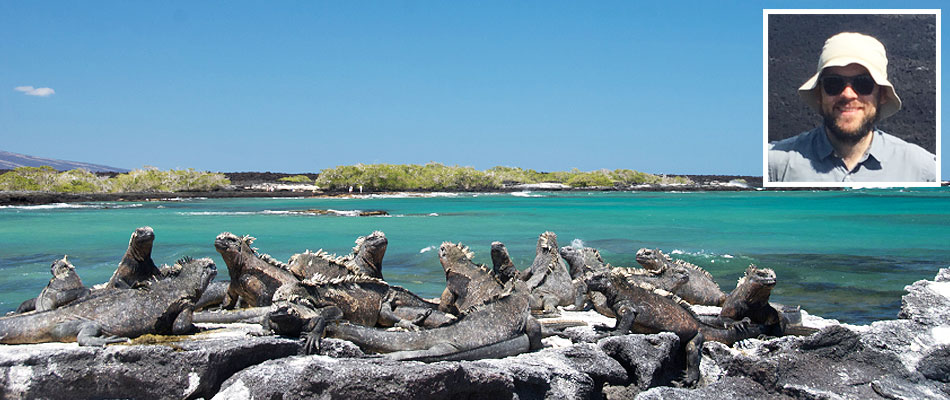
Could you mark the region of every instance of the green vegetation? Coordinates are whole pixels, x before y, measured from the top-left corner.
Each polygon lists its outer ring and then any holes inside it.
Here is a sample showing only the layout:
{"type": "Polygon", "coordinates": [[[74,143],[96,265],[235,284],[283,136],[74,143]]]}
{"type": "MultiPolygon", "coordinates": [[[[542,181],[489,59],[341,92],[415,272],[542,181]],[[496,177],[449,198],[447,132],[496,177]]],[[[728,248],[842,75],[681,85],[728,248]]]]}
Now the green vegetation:
{"type": "Polygon", "coordinates": [[[622,187],[640,184],[688,184],[693,182],[684,177],[669,177],[649,174],[625,169],[584,172],[575,169],[568,172],[539,172],[534,170],[499,166],[481,172],[470,167],[446,166],[436,162],[423,165],[361,164],[324,169],[314,183],[323,189],[330,190],[344,190],[350,187],[363,186],[365,190],[378,191],[422,190],[428,191],[445,190],[491,190],[501,188],[505,185],[547,183],[559,183],[574,187],[622,187]]]}
{"type": "MultiPolygon", "coordinates": [[[[507,185],[549,183],[559,183],[574,187],[625,187],[641,184],[691,184],[690,180],[683,177],[667,177],[624,169],[610,170],[605,169],[585,172],[574,169],[570,171],[540,172],[534,170],[499,166],[483,171],[468,167],[450,166],[432,162],[424,165],[361,164],[324,169],[314,181],[303,174],[281,178],[281,182],[314,184],[325,190],[345,190],[362,186],[367,191],[466,191],[497,190],[507,185]]],[[[196,171],[192,169],[163,171],[148,166],[109,178],[80,169],[60,172],[49,166],[39,167],[22,167],[0,175],[0,191],[38,191],[70,193],[174,192],[183,191],[209,191],[222,188],[231,183],[223,174],[196,171]]]]}
{"type": "Polygon", "coordinates": [[[223,174],[196,171],[192,169],[162,171],[149,166],[110,178],[100,176],[82,169],[59,172],[48,166],[41,167],[19,167],[12,171],[0,175],[0,191],[39,191],[69,193],[171,192],[184,191],[208,191],[221,188],[231,183],[223,174]]]}
{"type": "Polygon", "coordinates": [[[295,183],[310,184],[314,182],[308,177],[304,175],[294,175],[296,176],[284,177],[277,179],[282,182],[295,183]]]}
{"type": "Polygon", "coordinates": [[[449,190],[479,190],[494,189],[501,186],[498,180],[487,174],[470,167],[448,167],[438,163],[429,163],[424,165],[359,164],[352,166],[342,166],[322,170],[314,183],[323,189],[334,190],[342,190],[352,186],[362,186],[366,189],[378,191],[383,190],[424,190],[428,191],[449,190]]]}

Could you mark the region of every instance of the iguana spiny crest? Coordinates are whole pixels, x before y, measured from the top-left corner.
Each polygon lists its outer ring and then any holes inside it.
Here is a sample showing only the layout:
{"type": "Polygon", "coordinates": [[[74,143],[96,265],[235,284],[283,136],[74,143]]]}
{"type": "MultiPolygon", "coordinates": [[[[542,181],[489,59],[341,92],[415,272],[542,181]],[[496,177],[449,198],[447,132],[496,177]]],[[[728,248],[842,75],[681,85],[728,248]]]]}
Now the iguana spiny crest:
{"type": "Polygon", "coordinates": [[[308,249],[303,253],[293,255],[290,260],[289,264],[291,265],[296,264],[301,257],[309,258],[308,265],[313,266],[313,258],[319,258],[331,264],[341,266],[352,274],[362,274],[362,272],[354,262],[353,257],[355,253],[345,256],[339,256],[327,253],[323,249],[313,252],[308,249]]]}
{"type": "Polygon", "coordinates": [[[738,287],[749,281],[760,284],[764,286],[774,286],[776,282],[776,274],[772,269],[766,268],[758,268],[753,264],[751,264],[746,270],[744,276],[739,279],[736,286],[738,287]]]}
{"type": "Polygon", "coordinates": [[[610,284],[619,286],[626,285],[641,289],[654,294],[658,296],[667,298],[673,301],[696,318],[696,315],[690,304],[675,294],[663,289],[658,288],[650,283],[639,281],[632,281],[628,280],[621,274],[616,272],[617,268],[613,270],[594,275],[594,279],[597,275],[606,274],[610,284]]]}
{"type": "Polygon", "coordinates": [[[359,252],[360,248],[367,239],[371,237],[385,237],[385,234],[381,231],[377,230],[368,235],[358,237],[355,241],[355,245],[352,250],[352,254],[356,254],[359,252]]]}
{"type": "Polygon", "coordinates": [[[57,279],[65,279],[70,272],[75,270],[74,266],[67,260],[67,255],[63,255],[65,256],[60,260],[54,261],[51,265],[51,272],[53,276],[57,279]]]}
{"type": "Polygon", "coordinates": [[[332,285],[336,286],[365,283],[370,283],[386,285],[388,286],[388,283],[383,280],[363,274],[355,274],[331,278],[319,273],[317,273],[312,277],[301,282],[307,285],[316,286],[332,285]]]}
{"type": "MultiPolygon", "coordinates": [[[[289,265],[285,263],[281,262],[277,260],[273,257],[268,254],[259,252],[257,247],[252,247],[253,242],[258,239],[249,235],[244,235],[239,238],[241,242],[247,246],[252,252],[255,256],[271,265],[284,270],[289,270],[289,265]]],[[[228,232],[226,232],[221,235],[227,234],[231,234],[228,232]]]]}

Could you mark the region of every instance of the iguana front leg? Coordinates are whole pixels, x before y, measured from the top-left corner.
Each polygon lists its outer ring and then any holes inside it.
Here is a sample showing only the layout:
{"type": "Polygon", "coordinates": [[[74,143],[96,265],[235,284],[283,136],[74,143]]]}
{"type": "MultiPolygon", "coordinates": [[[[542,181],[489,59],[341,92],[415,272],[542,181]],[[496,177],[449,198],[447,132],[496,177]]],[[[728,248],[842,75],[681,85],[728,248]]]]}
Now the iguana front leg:
{"type": "Polygon", "coordinates": [[[456,298],[455,294],[450,291],[447,287],[443,292],[440,298],[440,303],[438,307],[439,310],[446,313],[458,314],[459,310],[455,304],[456,298]]]}
{"type": "Polygon", "coordinates": [[[76,337],[79,346],[91,346],[102,347],[110,343],[126,342],[130,339],[126,337],[121,337],[113,335],[105,336],[101,335],[101,327],[97,323],[90,321],[82,323],[79,327],[79,331],[76,337]]]}
{"type": "Polygon", "coordinates": [[[320,348],[320,342],[324,334],[328,320],[321,316],[317,316],[309,320],[309,321],[304,328],[305,334],[305,341],[304,350],[305,354],[309,355],[317,353],[320,348]]]}
{"type": "Polygon", "coordinates": [[[419,309],[419,312],[409,318],[405,318],[396,314],[392,305],[392,303],[387,301],[382,304],[380,310],[378,324],[382,326],[396,326],[411,331],[415,331],[419,330],[425,319],[434,311],[430,309],[419,309]]]}
{"type": "Polygon", "coordinates": [[[221,303],[219,307],[220,310],[224,310],[231,309],[235,308],[238,302],[239,296],[236,291],[229,287],[225,294],[224,298],[221,303]]]}
{"type": "Polygon", "coordinates": [[[175,320],[172,327],[172,333],[178,335],[182,335],[191,333],[197,330],[193,323],[194,305],[187,305],[178,315],[175,320]]]}
{"type": "Polygon", "coordinates": [[[749,317],[746,317],[738,321],[731,318],[725,317],[720,316],[719,319],[722,325],[722,328],[735,331],[740,335],[745,336],[749,330],[750,324],[751,326],[751,321],[749,317]]]}
{"type": "Polygon", "coordinates": [[[628,301],[624,301],[617,304],[614,308],[617,318],[616,327],[614,331],[615,334],[626,334],[630,333],[638,313],[632,302],[628,301]]]}
{"type": "Polygon", "coordinates": [[[677,383],[676,386],[688,387],[692,387],[698,382],[700,375],[701,349],[704,343],[704,335],[700,332],[698,332],[690,341],[686,343],[685,349],[686,357],[686,369],[683,376],[682,381],[677,383]]]}

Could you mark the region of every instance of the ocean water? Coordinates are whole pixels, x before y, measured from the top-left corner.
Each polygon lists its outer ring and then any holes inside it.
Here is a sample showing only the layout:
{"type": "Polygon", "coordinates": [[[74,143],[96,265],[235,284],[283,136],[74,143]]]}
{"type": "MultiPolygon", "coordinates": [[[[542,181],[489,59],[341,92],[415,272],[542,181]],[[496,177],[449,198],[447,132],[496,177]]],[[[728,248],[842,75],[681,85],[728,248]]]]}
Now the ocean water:
{"type": "Polygon", "coordinates": [[[635,253],[641,247],[655,248],[708,269],[726,292],[732,289],[749,264],[775,269],[778,279],[772,301],[801,306],[811,313],[855,324],[897,317],[904,286],[921,279],[932,279],[939,268],[950,266],[950,190],[944,189],[866,190],[802,192],[532,192],[495,194],[371,195],[354,198],[285,198],[172,200],[155,202],[110,202],[0,208],[0,312],[12,311],[22,301],[37,295],[50,278],[49,265],[66,254],[87,286],[108,280],[127,247],[129,236],[136,227],[148,225],[156,230],[153,258],[157,264],[173,264],[180,256],[211,257],[219,267],[218,279],[227,279],[227,267],[212,246],[215,236],[224,231],[257,237],[256,248],[282,261],[308,248],[342,255],[350,252],[356,238],[376,230],[384,231],[390,241],[382,269],[385,279],[427,297],[438,297],[446,284],[436,251],[443,241],[462,242],[473,249],[476,262],[490,265],[490,242],[504,241],[517,267],[526,269],[533,261],[538,234],[549,230],[557,233],[559,245],[581,244],[599,249],[606,262],[616,266],[636,266],[635,253]],[[321,216],[293,213],[305,209],[384,210],[391,215],[383,217],[321,216]]]}

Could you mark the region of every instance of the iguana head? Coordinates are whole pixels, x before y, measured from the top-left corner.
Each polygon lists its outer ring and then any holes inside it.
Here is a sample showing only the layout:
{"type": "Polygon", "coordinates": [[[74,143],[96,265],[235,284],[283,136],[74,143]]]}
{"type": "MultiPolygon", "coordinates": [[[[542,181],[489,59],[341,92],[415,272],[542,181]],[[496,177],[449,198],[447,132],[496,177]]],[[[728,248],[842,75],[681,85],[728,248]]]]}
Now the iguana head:
{"type": "Polygon", "coordinates": [[[674,265],[671,270],[671,276],[673,281],[670,289],[673,290],[676,288],[689,282],[690,278],[690,274],[688,269],[681,265],[674,265]]]}
{"type": "Polygon", "coordinates": [[[583,249],[578,249],[571,246],[564,246],[559,249],[559,253],[561,257],[565,259],[572,268],[576,265],[582,265],[586,263],[583,255],[581,251],[583,249]]]}
{"type": "Polygon", "coordinates": [[[65,254],[62,259],[54,261],[51,265],[51,272],[54,277],[58,279],[64,279],[71,274],[75,274],[75,267],[67,260],[67,256],[65,254]]]}
{"type": "Polygon", "coordinates": [[[175,279],[176,284],[185,285],[184,289],[188,292],[189,296],[197,300],[204,292],[217,273],[216,264],[209,258],[193,259],[189,257],[184,257],[176,262],[176,265],[172,268],[178,271],[175,279]]]}
{"type": "Polygon", "coordinates": [[[604,262],[600,255],[598,250],[587,247],[576,248],[572,246],[566,246],[560,248],[559,252],[561,257],[565,259],[569,265],[572,278],[576,278],[582,274],[604,266],[604,262]]]}
{"type": "Polygon", "coordinates": [[[491,257],[494,267],[497,268],[510,261],[510,257],[507,249],[505,245],[500,242],[496,241],[491,243],[491,257]]]}
{"type": "Polygon", "coordinates": [[[766,268],[760,269],[754,265],[750,265],[747,269],[744,276],[738,282],[736,290],[741,290],[745,297],[746,301],[753,303],[767,303],[771,292],[777,281],[774,271],[766,268]]]}
{"type": "Polygon", "coordinates": [[[255,238],[249,236],[239,237],[229,232],[224,232],[217,236],[215,240],[214,245],[217,251],[222,257],[230,270],[238,270],[243,267],[244,257],[253,256],[255,252],[250,246],[253,242],[255,238]]]}
{"type": "Polygon", "coordinates": [[[286,336],[291,336],[295,337],[300,335],[304,327],[305,322],[295,304],[287,303],[274,304],[273,309],[266,317],[270,327],[276,334],[286,336]]]}
{"type": "Polygon", "coordinates": [[[472,259],[474,255],[468,247],[463,245],[460,243],[445,242],[440,246],[439,253],[440,262],[447,273],[451,271],[458,271],[472,265],[472,259]]]}
{"type": "Polygon", "coordinates": [[[374,266],[378,268],[380,267],[388,245],[388,241],[385,235],[382,231],[373,231],[370,235],[358,238],[356,241],[356,245],[353,250],[358,257],[370,263],[374,266]]]}
{"type": "Polygon", "coordinates": [[[558,249],[557,242],[557,235],[553,232],[547,231],[539,235],[536,251],[537,250],[538,255],[543,252],[549,253],[552,252],[557,253],[558,249]]]}
{"type": "Polygon", "coordinates": [[[670,261],[669,256],[665,255],[658,249],[640,248],[636,255],[636,260],[640,265],[649,270],[662,272],[666,267],[666,263],[670,261]]]}
{"type": "Polygon", "coordinates": [[[588,273],[585,278],[585,282],[590,291],[606,292],[612,287],[611,276],[612,274],[608,271],[598,271],[596,272],[588,273]]]}
{"type": "Polygon", "coordinates": [[[154,232],[152,228],[148,226],[144,226],[136,229],[131,235],[128,250],[135,259],[141,261],[150,256],[152,250],[152,246],[155,238],[154,232]]]}
{"type": "Polygon", "coordinates": [[[760,269],[754,265],[750,265],[747,269],[744,276],[739,281],[738,286],[747,282],[757,286],[767,287],[769,288],[774,287],[777,281],[775,273],[772,269],[764,268],[760,269]]]}

